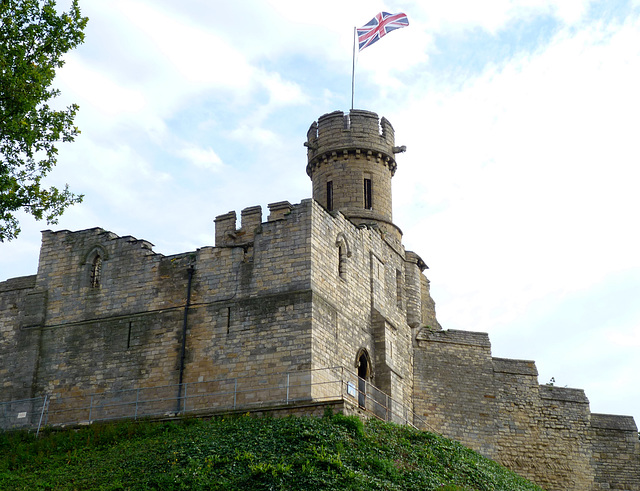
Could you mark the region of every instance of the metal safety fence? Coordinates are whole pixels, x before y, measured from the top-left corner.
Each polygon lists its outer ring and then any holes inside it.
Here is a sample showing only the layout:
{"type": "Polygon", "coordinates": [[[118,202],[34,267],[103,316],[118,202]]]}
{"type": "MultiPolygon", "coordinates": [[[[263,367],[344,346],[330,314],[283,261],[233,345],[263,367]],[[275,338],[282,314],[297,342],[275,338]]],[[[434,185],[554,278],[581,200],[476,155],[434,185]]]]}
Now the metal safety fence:
{"type": "Polygon", "coordinates": [[[343,367],[328,368],[229,378],[207,381],[94,393],[81,396],[66,396],[55,394],[29,399],[0,402],[0,430],[22,429],[39,430],[44,426],[61,426],[90,424],[94,422],[146,418],[167,418],[185,415],[213,414],[234,411],[254,411],[263,409],[301,405],[307,403],[315,403],[343,401],[377,419],[426,428],[426,424],[408,407],[343,367]]]}

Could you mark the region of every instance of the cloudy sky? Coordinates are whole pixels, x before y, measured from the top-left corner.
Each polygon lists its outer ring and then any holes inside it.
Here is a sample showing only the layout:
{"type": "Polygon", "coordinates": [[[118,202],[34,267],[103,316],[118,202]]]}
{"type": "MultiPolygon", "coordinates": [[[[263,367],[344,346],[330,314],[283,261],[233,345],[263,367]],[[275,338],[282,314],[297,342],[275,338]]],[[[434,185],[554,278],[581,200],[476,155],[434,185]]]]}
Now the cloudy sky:
{"type": "Polygon", "coordinates": [[[205,0],[80,0],[83,13],[89,17],[85,44],[70,54],[55,83],[63,92],[58,104],[79,103],[77,123],[83,133],[74,143],[62,146],[58,165],[48,180],[86,195],[84,203],[72,208],[52,227],[24,216],[20,238],[0,245],[0,279],[36,273],[41,229],[79,230],[96,226],[153,242],[158,253],[173,254],[214,244],[214,217],[259,203],[266,219],[268,203],[285,200],[296,203],[312,194],[303,144],[309,125],[325,112],[350,109],[353,27],[366,24],[378,11],[405,12],[411,24],[357,54],[355,106],[386,116],[396,129],[396,143],[405,146],[394,181],[394,222],[403,230],[405,246],[425,259],[440,322],[444,328],[490,332],[494,356],[536,360],[541,382],[585,389],[593,412],[633,415],[640,423],[640,233],[638,229],[640,162],[638,147],[640,131],[640,0],[491,0],[350,1],[244,0],[240,3],[205,0]]]}

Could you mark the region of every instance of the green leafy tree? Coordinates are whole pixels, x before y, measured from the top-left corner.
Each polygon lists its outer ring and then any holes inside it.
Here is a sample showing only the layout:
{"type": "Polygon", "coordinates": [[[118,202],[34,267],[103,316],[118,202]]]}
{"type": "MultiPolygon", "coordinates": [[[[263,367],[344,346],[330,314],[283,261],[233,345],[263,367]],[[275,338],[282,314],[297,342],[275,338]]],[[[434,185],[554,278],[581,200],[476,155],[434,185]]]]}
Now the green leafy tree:
{"type": "Polygon", "coordinates": [[[57,163],[58,142],[73,141],[79,130],[72,123],[79,106],[73,104],[63,110],[55,110],[48,105],[49,101],[59,95],[60,91],[52,87],[56,69],[63,65],[63,55],[83,42],[87,17],[82,17],[77,1],[73,1],[69,12],[58,13],[54,0],[0,0],[0,242],[14,238],[21,232],[16,212],[23,210],[38,220],[44,219],[54,224],[67,207],[82,200],[82,196],[71,193],[66,184],[63,190],[53,187],[46,187],[42,181],[57,163]]]}

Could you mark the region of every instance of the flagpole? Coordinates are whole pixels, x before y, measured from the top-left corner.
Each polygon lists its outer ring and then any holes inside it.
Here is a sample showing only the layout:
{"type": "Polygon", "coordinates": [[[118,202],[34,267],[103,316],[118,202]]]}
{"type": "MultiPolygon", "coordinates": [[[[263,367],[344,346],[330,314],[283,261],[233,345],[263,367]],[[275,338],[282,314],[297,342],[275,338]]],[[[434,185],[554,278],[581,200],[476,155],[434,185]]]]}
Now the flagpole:
{"type": "Polygon", "coordinates": [[[351,110],[355,109],[354,108],[354,98],[355,76],[355,57],[356,35],[356,28],[354,25],[353,46],[352,68],[352,85],[351,110]]]}

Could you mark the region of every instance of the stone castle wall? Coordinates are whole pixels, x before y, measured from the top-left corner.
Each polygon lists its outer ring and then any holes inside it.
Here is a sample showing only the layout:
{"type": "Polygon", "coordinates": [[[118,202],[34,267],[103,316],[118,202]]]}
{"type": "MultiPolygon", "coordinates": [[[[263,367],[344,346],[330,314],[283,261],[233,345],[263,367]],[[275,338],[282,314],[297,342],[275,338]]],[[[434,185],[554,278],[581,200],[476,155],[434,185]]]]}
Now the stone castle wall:
{"type": "Polygon", "coordinates": [[[17,400],[31,397],[31,389],[37,356],[40,334],[38,330],[26,330],[25,326],[39,322],[38,318],[42,316],[41,309],[38,308],[42,295],[35,291],[36,275],[14,278],[0,283],[0,396],[2,401],[17,400]]]}
{"type": "Polygon", "coordinates": [[[457,440],[525,476],[549,490],[594,490],[603,488],[635,490],[640,489],[640,446],[633,418],[590,414],[588,401],[583,390],[539,385],[534,361],[492,358],[489,339],[485,333],[421,329],[417,337],[418,346],[414,353],[414,406],[417,414],[425,418],[429,426],[439,429],[443,435],[457,440]]]}
{"type": "MultiPolygon", "coordinates": [[[[539,385],[533,361],[494,358],[487,333],[441,330],[421,257],[402,246],[400,229],[391,222],[391,179],[396,167],[393,129],[387,120],[367,111],[331,112],[312,125],[307,136],[308,174],[312,177],[314,198],[293,205],[285,201],[270,204],[266,221],[259,205],[243,209],[238,225],[235,211],[215,218],[215,245],[172,256],[157,255],[148,241],[118,236],[98,228],[74,232],[43,232],[38,274],[0,282],[0,402],[44,396],[61,399],[126,389],[234,379],[254,374],[266,378],[285,372],[309,374],[305,382],[312,381],[314,370],[340,366],[356,373],[381,390],[350,401],[352,411],[377,410],[391,399],[411,408],[431,428],[485,454],[551,490],[640,489],[640,450],[636,425],[631,417],[591,414],[587,398],[582,390],[539,385]],[[373,208],[364,210],[364,180],[372,179],[373,208]],[[328,211],[327,180],[333,180],[334,208],[328,211]]],[[[330,389],[305,385],[294,394],[315,410],[330,389]]],[[[245,395],[258,403],[260,395],[245,395]]]]}
{"type": "Polygon", "coordinates": [[[312,289],[318,302],[314,304],[314,367],[338,365],[347,367],[357,372],[357,354],[365,348],[372,360],[371,382],[398,401],[410,406],[413,381],[411,332],[406,319],[406,296],[411,287],[405,280],[405,251],[390,246],[377,230],[355,226],[340,213],[328,214],[315,200],[313,204],[312,259],[312,289]]]}
{"type": "Polygon", "coordinates": [[[1,318],[0,371],[2,378],[2,400],[24,399],[44,394],[75,395],[134,387],[174,384],[179,382],[182,336],[190,267],[194,268],[187,325],[186,354],[183,373],[185,382],[244,374],[254,371],[265,373],[299,369],[311,365],[311,304],[309,256],[310,232],[307,220],[299,221],[299,209],[293,211],[286,223],[276,220],[263,224],[251,247],[234,246],[206,247],[190,253],[166,257],[153,252],[149,243],[129,237],[119,237],[99,229],[76,232],[44,232],[38,275],[0,283],[1,318]],[[88,260],[98,250],[102,259],[100,287],[91,287],[88,260]]]}
{"type": "Polygon", "coordinates": [[[357,354],[364,349],[373,362],[368,381],[381,385],[405,405],[412,402],[411,335],[404,316],[404,251],[392,249],[376,230],[357,227],[337,212],[333,217],[312,199],[295,206],[284,202],[271,204],[267,221],[263,222],[260,207],[243,209],[240,229],[236,227],[236,214],[232,212],[216,217],[216,246],[168,257],[155,253],[150,242],[118,236],[98,228],[77,232],[44,232],[38,275],[0,283],[2,306],[0,352],[0,372],[3,382],[2,401],[56,394],[61,397],[179,383],[206,380],[340,366],[356,371],[357,354]],[[92,286],[92,265],[97,255],[101,260],[99,287],[92,286]],[[188,299],[184,356],[182,361],[183,330],[188,299]]]}
{"type": "Polygon", "coordinates": [[[640,488],[640,463],[637,427],[632,417],[625,416],[598,414],[591,414],[588,437],[591,447],[591,464],[595,470],[595,476],[594,489],[615,489],[636,490],[640,488]]]}

